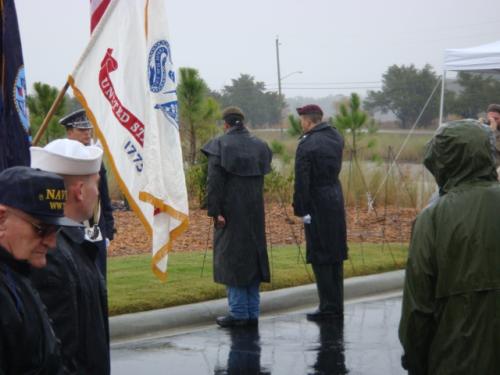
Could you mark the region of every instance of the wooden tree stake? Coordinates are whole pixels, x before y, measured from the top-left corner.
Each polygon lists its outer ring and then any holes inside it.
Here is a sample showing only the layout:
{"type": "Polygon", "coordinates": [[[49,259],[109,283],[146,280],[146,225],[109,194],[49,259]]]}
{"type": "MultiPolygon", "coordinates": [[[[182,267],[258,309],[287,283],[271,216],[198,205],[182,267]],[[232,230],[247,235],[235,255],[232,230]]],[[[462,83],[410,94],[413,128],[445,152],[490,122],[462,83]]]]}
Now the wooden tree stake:
{"type": "Polygon", "coordinates": [[[39,143],[40,140],[47,128],[50,121],[69,87],[69,82],[68,84],[67,80],[65,84],[59,93],[57,97],[53,103],[49,111],[43,121],[42,124],[38,130],[38,131],[33,140],[32,145],[35,146],[39,143]]]}

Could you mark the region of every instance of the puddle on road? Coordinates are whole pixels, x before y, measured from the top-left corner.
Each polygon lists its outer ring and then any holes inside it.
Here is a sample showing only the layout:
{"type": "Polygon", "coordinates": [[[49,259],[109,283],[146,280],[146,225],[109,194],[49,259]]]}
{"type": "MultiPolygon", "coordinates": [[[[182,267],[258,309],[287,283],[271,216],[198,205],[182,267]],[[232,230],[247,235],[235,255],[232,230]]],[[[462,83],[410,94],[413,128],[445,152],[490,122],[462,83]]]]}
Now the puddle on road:
{"type": "Polygon", "coordinates": [[[191,375],[208,374],[269,374],[277,375],[332,374],[405,374],[400,365],[401,349],[397,336],[402,301],[398,298],[356,303],[346,305],[344,324],[336,322],[318,324],[306,321],[305,314],[290,314],[262,320],[258,329],[241,328],[229,329],[211,328],[186,334],[122,345],[112,350],[112,373],[121,375],[144,374],[152,375],[159,374],[191,375]]]}

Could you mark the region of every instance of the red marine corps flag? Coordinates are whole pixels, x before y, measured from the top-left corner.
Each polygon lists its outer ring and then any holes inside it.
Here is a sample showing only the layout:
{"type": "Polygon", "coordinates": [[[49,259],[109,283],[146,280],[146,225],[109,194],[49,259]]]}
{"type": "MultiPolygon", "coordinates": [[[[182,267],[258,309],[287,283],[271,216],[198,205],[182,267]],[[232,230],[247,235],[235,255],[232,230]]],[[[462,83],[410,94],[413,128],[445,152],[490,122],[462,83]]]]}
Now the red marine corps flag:
{"type": "MultiPolygon", "coordinates": [[[[172,241],[186,229],[188,224],[188,207],[177,114],[176,77],[173,65],[164,4],[164,0],[139,0],[129,1],[111,0],[93,33],[89,45],[69,79],[75,95],[86,109],[88,117],[95,127],[97,134],[105,149],[121,188],[153,239],[153,271],[160,279],[166,279],[167,255],[172,246],[172,241]]],[[[95,2],[96,10],[107,1],[95,2]]]]}

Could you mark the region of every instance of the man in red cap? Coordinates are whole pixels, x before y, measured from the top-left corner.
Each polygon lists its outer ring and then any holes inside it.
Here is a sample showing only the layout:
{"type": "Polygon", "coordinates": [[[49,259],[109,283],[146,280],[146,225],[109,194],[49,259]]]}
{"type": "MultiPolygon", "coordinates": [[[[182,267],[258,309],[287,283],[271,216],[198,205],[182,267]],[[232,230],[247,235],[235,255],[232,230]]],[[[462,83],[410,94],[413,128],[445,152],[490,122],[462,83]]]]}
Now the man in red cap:
{"type": "Polygon", "coordinates": [[[344,203],[342,188],[338,177],[342,166],[342,157],[344,142],[339,132],[327,122],[323,122],[323,112],[319,106],[312,104],[297,109],[304,133],[299,142],[296,153],[295,166],[295,188],[293,202],[294,214],[302,218],[304,223],[306,242],[306,259],[312,266],[316,279],[319,301],[319,307],[317,311],[307,314],[307,319],[313,321],[337,319],[343,319],[343,262],[347,257],[346,229],[344,203]]]}

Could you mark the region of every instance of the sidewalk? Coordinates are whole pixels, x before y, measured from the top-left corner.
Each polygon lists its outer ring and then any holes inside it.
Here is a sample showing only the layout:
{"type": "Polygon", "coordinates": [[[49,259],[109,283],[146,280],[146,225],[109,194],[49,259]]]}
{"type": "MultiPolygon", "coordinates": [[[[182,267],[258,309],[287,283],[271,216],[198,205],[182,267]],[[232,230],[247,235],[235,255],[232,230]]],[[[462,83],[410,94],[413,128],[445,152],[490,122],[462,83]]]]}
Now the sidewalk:
{"type": "MultiPolygon", "coordinates": [[[[221,299],[193,304],[131,314],[122,315],[110,318],[111,341],[117,341],[145,337],[156,336],[161,332],[185,329],[213,323],[216,317],[227,314],[227,299],[221,299]]],[[[301,309],[317,304],[317,295],[315,283],[307,285],[261,293],[261,311],[262,315],[301,309]]],[[[344,298],[347,300],[400,290],[402,289],[404,280],[404,270],[396,271],[373,275],[356,277],[346,279],[344,283],[344,298]]]]}

